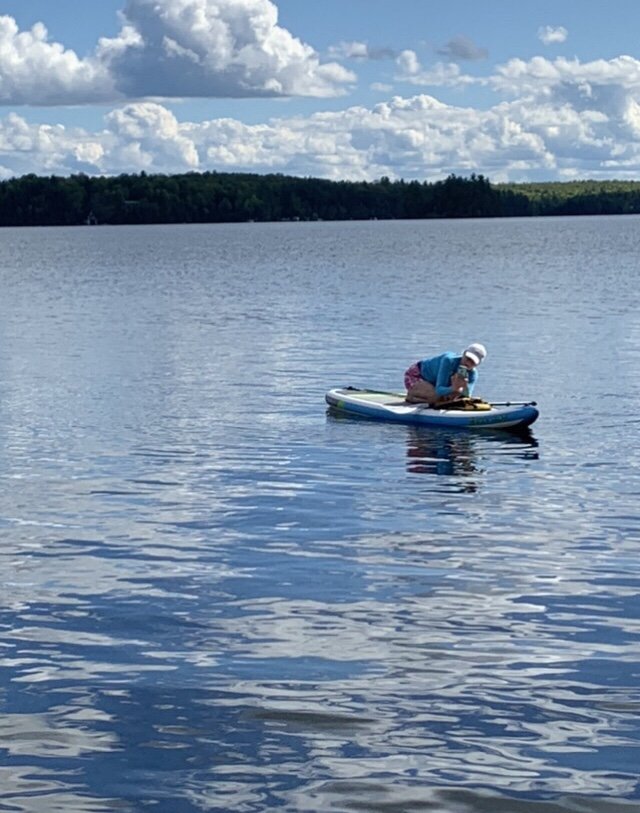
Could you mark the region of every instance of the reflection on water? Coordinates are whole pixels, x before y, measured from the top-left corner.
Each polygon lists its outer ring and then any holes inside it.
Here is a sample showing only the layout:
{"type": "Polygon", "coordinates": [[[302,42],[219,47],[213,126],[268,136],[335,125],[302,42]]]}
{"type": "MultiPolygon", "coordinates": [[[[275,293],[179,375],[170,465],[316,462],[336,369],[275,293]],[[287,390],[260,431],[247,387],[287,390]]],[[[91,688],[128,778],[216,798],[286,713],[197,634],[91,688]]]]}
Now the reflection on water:
{"type": "MultiPolygon", "coordinates": [[[[503,430],[484,430],[480,431],[396,424],[388,424],[398,443],[405,436],[407,447],[407,471],[418,474],[427,474],[459,478],[459,488],[473,493],[481,482],[482,477],[474,479],[472,475],[484,473],[478,466],[478,458],[487,455],[509,455],[526,460],[535,460],[539,457],[537,440],[529,427],[507,431],[503,430]]],[[[371,426],[379,422],[328,408],[326,412],[328,422],[358,423],[371,426]]],[[[377,433],[372,429],[372,437],[377,433]]]]}
{"type": "MultiPolygon", "coordinates": [[[[273,224],[251,227],[6,231],[0,280],[0,809],[22,813],[197,813],[204,811],[507,813],[635,813],[639,809],[640,691],[639,456],[628,407],[602,391],[605,371],[632,356],[637,339],[637,219],[543,223],[273,224]],[[478,299],[473,334],[492,337],[492,356],[481,381],[498,397],[536,397],[542,404],[534,435],[409,427],[325,416],[323,394],[331,385],[400,385],[373,377],[406,367],[402,349],[416,344],[416,334],[397,320],[421,296],[450,302],[471,268],[481,275],[489,300],[478,299]],[[593,357],[576,382],[570,337],[593,335],[593,357]],[[591,285],[576,285],[589,271],[585,257],[599,260],[591,285]],[[522,267],[522,257],[540,258],[535,275],[522,267]],[[526,357],[531,370],[512,363],[526,357]]],[[[435,345],[451,325],[430,325],[418,339],[435,345]]]]}
{"type": "MultiPolygon", "coordinates": [[[[427,431],[414,430],[409,433],[407,448],[407,470],[414,473],[431,474],[445,476],[468,477],[478,472],[474,441],[467,432],[427,431]]],[[[476,489],[477,483],[470,479],[464,486],[472,491],[476,489]]]]}
{"type": "Polygon", "coordinates": [[[407,470],[413,473],[469,478],[461,487],[469,491],[475,491],[482,478],[473,478],[474,474],[483,474],[478,468],[477,457],[488,450],[491,444],[496,444],[493,454],[510,454],[520,457],[524,460],[536,460],[539,454],[534,450],[538,444],[529,429],[517,433],[509,432],[483,432],[479,434],[463,430],[432,429],[425,427],[408,427],[407,450],[407,470]]]}

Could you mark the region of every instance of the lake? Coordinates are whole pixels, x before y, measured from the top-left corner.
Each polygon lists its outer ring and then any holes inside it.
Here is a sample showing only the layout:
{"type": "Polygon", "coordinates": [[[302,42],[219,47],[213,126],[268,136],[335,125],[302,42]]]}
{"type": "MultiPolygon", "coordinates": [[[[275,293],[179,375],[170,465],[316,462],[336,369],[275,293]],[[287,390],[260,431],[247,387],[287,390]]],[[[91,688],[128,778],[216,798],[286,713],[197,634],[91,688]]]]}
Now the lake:
{"type": "Polygon", "coordinates": [[[640,810],[640,485],[638,356],[640,352],[639,217],[102,227],[0,230],[0,810],[39,813],[253,811],[405,813],[614,813],[640,810]],[[400,389],[405,368],[418,359],[476,341],[489,348],[475,392],[493,400],[537,400],[541,416],[526,435],[408,427],[327,415],[323,393],[334,385],[400,389]]]}

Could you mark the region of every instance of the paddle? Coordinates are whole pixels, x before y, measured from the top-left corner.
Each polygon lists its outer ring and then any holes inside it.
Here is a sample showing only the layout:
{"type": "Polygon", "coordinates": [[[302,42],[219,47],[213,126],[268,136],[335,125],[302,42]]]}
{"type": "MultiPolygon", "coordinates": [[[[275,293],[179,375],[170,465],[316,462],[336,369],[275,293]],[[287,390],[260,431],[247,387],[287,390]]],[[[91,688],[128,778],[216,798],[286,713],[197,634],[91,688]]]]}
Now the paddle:
{"type": "MultiPolygon", "coordinates": [[[[537,401],[531,401],[525,402],[517,401],[507,401],[503,402],[487,402],[494,406],[537,406],[537,401]]],[[[348,386],[343,389],[354,391],[370,392],[376,394],[387,395],[402,398],[402,394],[395,392],[373,390],[369,390],[351,386],[348,386]]],[[[417,402],[414,406],[421,406],[421,402],[417,402]]],[[[433,405],[438,408],[438,404],[433,405]]],[[[428,406],[428,404],[424,404],[424,406],[428,406]]]]}
{"type": "Polygon", "coordinates": [[[489,402],[494,406],[514,406],[518,405],[525,406],[537,406],[537,402],[535,401],[522,402],[518,401],[507,401],[505,402],[489,402]]]}

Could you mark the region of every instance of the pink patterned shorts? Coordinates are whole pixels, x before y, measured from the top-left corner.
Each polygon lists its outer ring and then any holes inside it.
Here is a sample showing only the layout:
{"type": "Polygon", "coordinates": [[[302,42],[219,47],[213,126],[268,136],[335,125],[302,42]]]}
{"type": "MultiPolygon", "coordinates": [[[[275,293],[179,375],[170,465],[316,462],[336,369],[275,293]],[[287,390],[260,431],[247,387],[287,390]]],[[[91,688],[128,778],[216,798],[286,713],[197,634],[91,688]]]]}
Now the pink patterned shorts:
{"type": "Polygon", "coordinates": [[[406,390],[410,390],[418,381],[422,380],[420,372],[419,363],[415,363],[409,367],[406,371],[404,375],[404,382],[406,390]]]}

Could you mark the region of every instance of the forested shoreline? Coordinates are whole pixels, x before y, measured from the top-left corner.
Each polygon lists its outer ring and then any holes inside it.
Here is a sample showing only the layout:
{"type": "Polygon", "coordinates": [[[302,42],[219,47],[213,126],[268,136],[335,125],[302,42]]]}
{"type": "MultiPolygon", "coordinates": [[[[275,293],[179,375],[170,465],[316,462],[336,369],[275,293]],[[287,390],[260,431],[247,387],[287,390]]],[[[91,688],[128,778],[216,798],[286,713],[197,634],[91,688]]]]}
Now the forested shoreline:
{"type": "Polygon", "coordinates": [[[483,176],[474,174],[467,178],[451,175],[442,181],[428,182],[381,179],[373,182],[334,181],[272,174],[268,175],[211,172],[174,175],[149,174],[143,173],[109,177],[92,177],[84,175],[43,177],[32,174],[0,182],[0,226],[18,226],[242,222],[257,221],[464,218],[621,214],[640,213],[640,181],[588,181],[506,184],[493,184],[483,176]]]}

